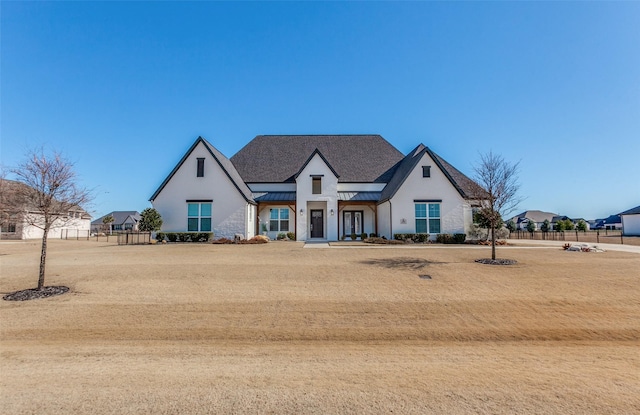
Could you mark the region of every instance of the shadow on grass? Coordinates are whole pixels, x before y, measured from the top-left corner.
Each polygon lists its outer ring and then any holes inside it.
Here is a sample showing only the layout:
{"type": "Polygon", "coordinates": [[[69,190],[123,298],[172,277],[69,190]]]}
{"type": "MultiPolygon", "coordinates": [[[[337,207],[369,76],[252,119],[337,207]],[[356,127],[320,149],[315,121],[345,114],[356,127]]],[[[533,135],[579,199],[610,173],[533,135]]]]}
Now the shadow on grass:
{"type": "Polygon", "coordinates": [[[368,265],[380,266],[391,269],[398,269],[417,270],[423,268],[428,265],[433,264],[442,264],[442,262],[432,261],[422,258],[400,257],[395,258],[373,259],[361,261],[361,263],[368,265]]]}

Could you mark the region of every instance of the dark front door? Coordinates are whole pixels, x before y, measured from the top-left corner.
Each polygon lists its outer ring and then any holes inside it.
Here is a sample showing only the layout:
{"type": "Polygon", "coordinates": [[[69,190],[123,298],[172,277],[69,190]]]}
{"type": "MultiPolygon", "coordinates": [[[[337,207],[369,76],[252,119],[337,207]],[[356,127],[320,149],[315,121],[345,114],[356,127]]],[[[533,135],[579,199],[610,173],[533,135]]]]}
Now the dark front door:
{"type": "Polygon", "coordinates": [[[324,226],[323,221],[323,210],[311,210],[311,225],[310,223],[311,238],[323,238],[323,230],[324,226]]]}

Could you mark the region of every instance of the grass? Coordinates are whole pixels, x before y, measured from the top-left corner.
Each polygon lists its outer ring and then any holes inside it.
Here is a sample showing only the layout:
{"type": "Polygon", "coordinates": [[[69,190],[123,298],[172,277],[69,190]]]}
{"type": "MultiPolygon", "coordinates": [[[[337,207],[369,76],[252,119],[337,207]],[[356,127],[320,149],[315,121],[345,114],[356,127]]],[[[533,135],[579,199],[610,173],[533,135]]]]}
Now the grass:
{"type": "MultiPolygon", "coordinates": [[[[516,266],[496,267],[472,262],[488,254],[490,247],[425,247],[421,249],[385,248],[302,249],[302,244],[121,246],[96,241],[51,241],[46,285],[68,285],[72,290],[63,296],[21,303],[0,301],[0,413],[172,413],[502,413],[640,413],[640,285],[638,279],[640,255],[610,251],[603,253],[568,253],[558,249],[498,248],[498,255],[519,261],[516,266]],[[432,280],[419,279],[418,274],[429,274],[432,280]]],[[[0,243],[0,292],[5,293],[34,286],[37,278],[38,243],[0,243]]]]}

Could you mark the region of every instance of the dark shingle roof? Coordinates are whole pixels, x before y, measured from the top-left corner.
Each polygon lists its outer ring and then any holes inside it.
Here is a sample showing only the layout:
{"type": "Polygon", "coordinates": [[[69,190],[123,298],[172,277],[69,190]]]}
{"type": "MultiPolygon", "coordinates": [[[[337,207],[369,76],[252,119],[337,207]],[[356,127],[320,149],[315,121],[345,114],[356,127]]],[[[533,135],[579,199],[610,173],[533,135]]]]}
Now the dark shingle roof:
{"type": "Polygon", "coordinates": [[[114,219],[113,225],[119,225],[123,224],[130,215],[136,222],[140,220],[140,213],[136,211],[114,211],[101,217],[91,222],[92,225],[99,225],[103,224],[103,219],[107,216],[112,215],[114,219]]]}
{"type": "Polygon", "coordinates": [[[173,176],[179,169],[199,143],[203,143],[209,152],[225,173],[247,202],[254,203],[251,190],[247,186],[238,173],[231,161],[212,145],[202,137],[198,137],[194,143],[175,167],[151,197],[150,199],[152,202],[156,198],[173,176]]]}
{"type": "Polygon", "coordinates": [[[381,202],[392,198],[402,185],[411,172],[413,171],[426,152],[431,157],[443,173],[449,180],[463,198],[472,199],[481,196],[484,192],[479,185],[451,165],[427,147],[422,144],[420,144],[405,157],[395,168],[393,176],[387,185],[383,190],[380,200],[381,202]]]}
{"type": "Polygon", "coordinates": [[[295,182],[295,176],[314,151],[318,150],[339,177],[338,182],[385,182],[390,179],[393,168],[404,156],[380,135],[258,135],[230,159],[240,175],[246,183],[285,182],[295,182]]]}
{"type": "Polygon", "coordinates": [[[637,207],[630,209],[621,213],[618,214],[620,215],[625,215],[640,214],[640,206],[637,206],[637,207]]]}

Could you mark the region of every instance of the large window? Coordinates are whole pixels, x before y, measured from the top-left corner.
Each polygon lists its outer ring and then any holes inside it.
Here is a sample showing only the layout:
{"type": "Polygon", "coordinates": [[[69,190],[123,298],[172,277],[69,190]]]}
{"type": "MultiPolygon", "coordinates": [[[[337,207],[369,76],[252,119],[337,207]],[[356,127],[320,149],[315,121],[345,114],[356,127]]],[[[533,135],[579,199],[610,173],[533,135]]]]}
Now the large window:
{"type": "Polygon", "coordinates": [[[212,203],[188,203],[188,231],[192,232],[211,232],[211,221],[212,203]]]}
{"type": "Polygon", "coordinates": [[[415,223],[416,233],[421,233],[438,234],[441,232],[440,211],[440,203],[415,203],[415,223]]]}
{"type": "Polygon", "coordinates": [[[285,232],[289,232],[289,211],[288,207],[283,209],[270,209],[270,223],[269,227],[270,231],[285,232]]]}

